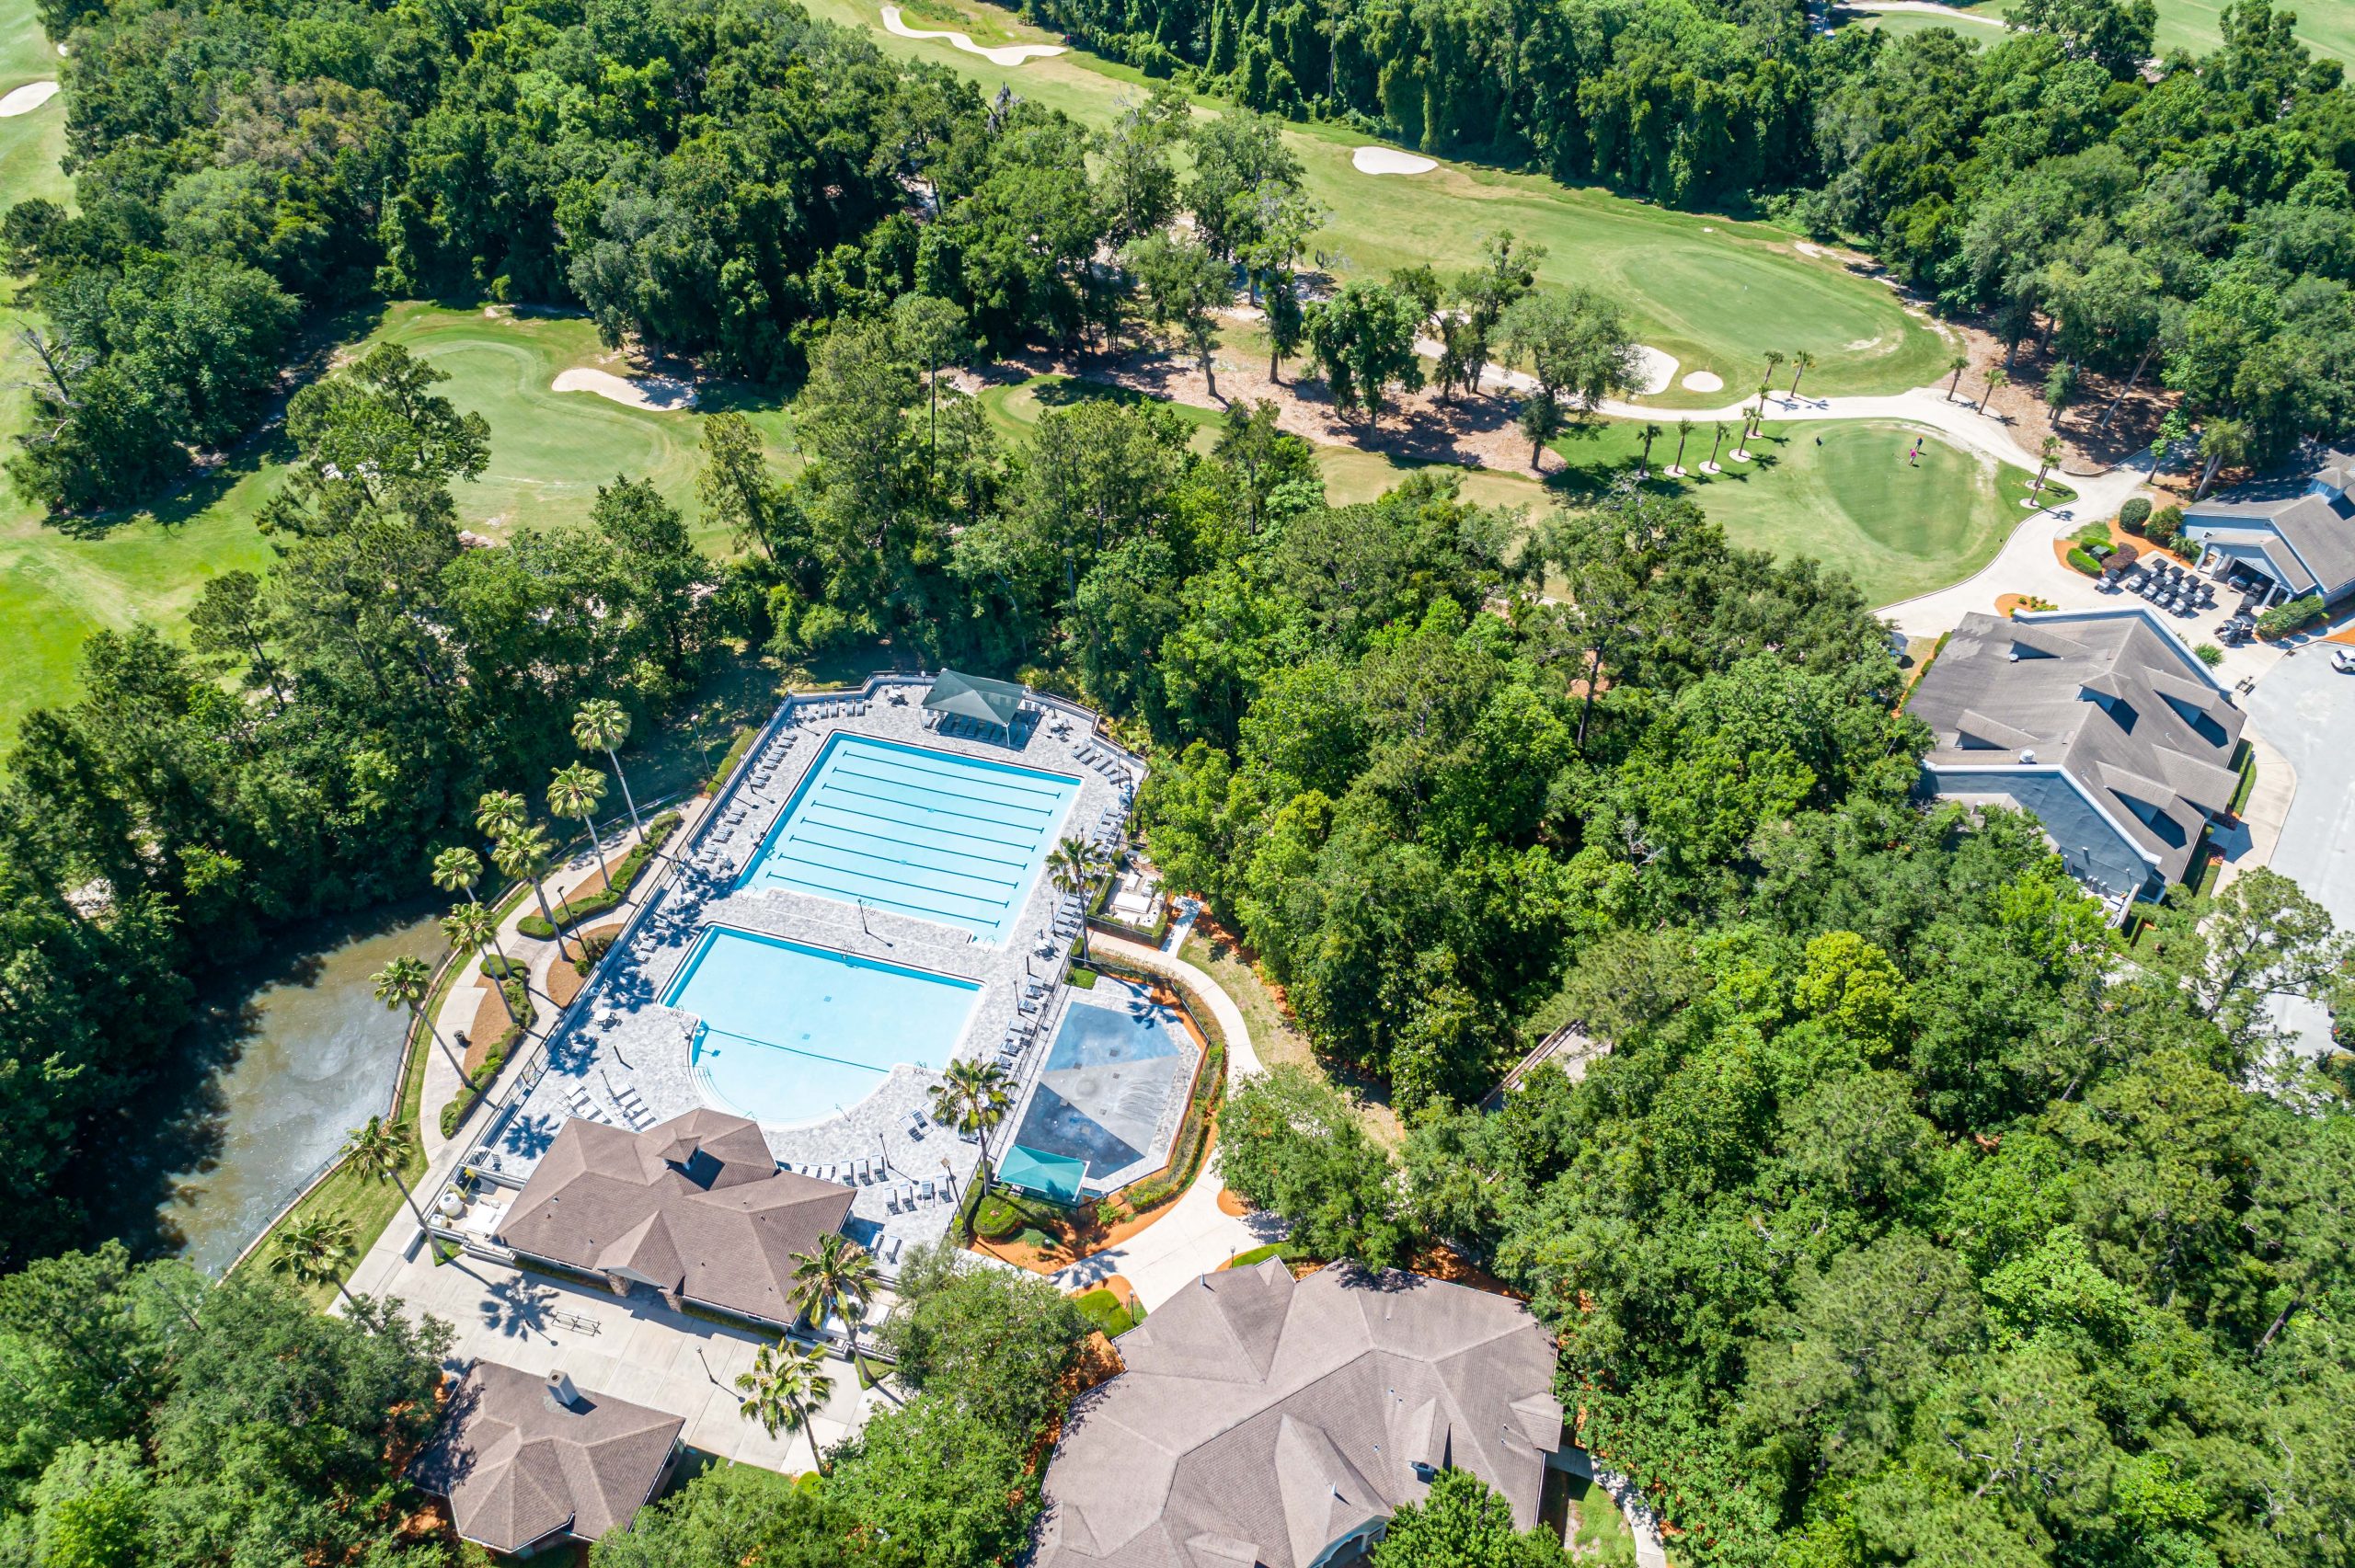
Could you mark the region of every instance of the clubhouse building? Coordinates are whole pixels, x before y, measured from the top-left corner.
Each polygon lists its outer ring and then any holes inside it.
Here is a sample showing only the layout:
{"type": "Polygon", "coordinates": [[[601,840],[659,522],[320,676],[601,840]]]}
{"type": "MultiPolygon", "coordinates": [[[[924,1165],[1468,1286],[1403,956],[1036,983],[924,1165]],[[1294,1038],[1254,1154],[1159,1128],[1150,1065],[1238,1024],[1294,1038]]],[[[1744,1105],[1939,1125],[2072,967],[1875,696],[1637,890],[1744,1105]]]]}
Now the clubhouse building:
{"type": "Polygon", "coordinates": [[[2355,454],[2330,450],[2312,475],[2290,481],[2263,481],[2234,491],[2231,498],[2196,502],[2184,508],[2182,537],[2198,553],[2201,570],[2220,570],[2241,586],[2262,592],[2267,606],[2312,594],[2331,607],[2355,596],[2355,500],[2348,493],[2355,479],[2355,454]]]}

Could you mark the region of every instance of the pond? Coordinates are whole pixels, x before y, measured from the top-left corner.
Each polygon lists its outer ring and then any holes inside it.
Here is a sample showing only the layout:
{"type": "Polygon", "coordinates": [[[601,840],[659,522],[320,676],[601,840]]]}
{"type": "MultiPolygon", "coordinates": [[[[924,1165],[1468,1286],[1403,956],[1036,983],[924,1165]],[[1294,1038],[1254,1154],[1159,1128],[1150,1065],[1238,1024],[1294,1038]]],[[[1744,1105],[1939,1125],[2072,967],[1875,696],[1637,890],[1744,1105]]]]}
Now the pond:
{"type": "Polygon", "coordinates": [[[111,1232],[142,1255],[178,1253],[211,1274],[225,1268],[300,1187],[339,1152],[349,1130],[387,1109],[400,1059],[408,1014],[388,1013],[373,997],[372,976],[389,960],[407,954],[437,965],[445,949],[433,905],[408,902],[315,927],[319,940],[308,951],[248,965],[213,978],[198,999],[198,1017],[183,1034],[174,1072],[127,1116],[112,1151],[88,1163],[106,1173],[107,1193],[92,1203],[111,1232]]]}

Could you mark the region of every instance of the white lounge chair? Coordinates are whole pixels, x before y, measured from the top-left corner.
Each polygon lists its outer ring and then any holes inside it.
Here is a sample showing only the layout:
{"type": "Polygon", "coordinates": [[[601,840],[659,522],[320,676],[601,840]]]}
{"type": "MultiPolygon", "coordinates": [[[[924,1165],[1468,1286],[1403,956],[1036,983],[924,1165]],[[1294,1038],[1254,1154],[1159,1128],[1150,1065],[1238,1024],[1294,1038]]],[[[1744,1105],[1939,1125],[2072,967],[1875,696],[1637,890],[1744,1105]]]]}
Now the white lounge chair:
{"type": "Polygon", "coordinates": [[[935,1200],[936,1190],[935,1181],[930,1178],[924,1178],[920,1184],[920,1193],[923,1202],[929,1203],[935,1200]]]}
{"type": "Polygon", "coordinates": [[[882,1243],[882,1261],[887,1265],[895,1265],[902,1248],[902,1239],[897,1236],[888,1236],[882,1243]]]}

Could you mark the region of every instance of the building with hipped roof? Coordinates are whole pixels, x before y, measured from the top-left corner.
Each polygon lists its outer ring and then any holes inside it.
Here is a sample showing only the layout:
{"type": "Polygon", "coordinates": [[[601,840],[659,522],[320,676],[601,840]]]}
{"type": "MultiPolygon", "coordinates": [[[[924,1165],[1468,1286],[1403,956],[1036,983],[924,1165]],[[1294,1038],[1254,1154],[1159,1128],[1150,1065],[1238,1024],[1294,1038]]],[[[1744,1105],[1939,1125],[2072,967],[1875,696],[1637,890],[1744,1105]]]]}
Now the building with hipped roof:
{"type": "Polygon", "coordinates": [[[695,1109],[639,1133],[580,1116],[567,1119],[501,1221],[496,1240],[527,1263],[536,1261],[599,1277],[620,1296],[645,1285],[675,1308],[690,1301],[766,1325],[789,1327],[798,1315],[792,1298],[797,1256],[812,1251],[823,1234],[841,1229],[856,1196],[850,1187],[780,1170],[757,1124],[714,1109],[695,1109]]]}
{"type": "Polygon", "coordinates": [[[2355,478],[2355,457],[2342,451],[2326,451],[2313,473],[2289,481],[2262,480],[2236,488],[2226,497],[2193,502],[2183,508],[2182,537],[2195,548],[2202,570],[2223,570],[2243,584],[2263,591],[2268,605],[2313,594],[2329,606],[2355,596],[2355,498],[2349,494],[2355,478]]]}
{"type": "Polygon", "coordinates": [[[1906,709],[1934,732],[1923,765],[1923,789],[1939,798],[2016,807],[2035,815],[2072,874],[2121,915],[2134,898],[2154,896],[2189,872],[2209,825],[2229,817],[2240,780],[2236,767],[2245,716],[2209,670],[2145,607],[1965,617],[1909,697],[1906,709]]]}
{"type": "Polygon", "coordinates": [[[1394,1270],[1377,1275],[1338,1264],[1296,1281],[1280,1260],[1201,1276],[1116,1342],[1127,1369],[1075,1402],[1046,1476],[1037,1568],[1317,1568],[1355,1561],[1379,1539],[1396,1507],[1421,1499],[1442,1469],[1470,1471],[1506,1498],[1521,1528],[1536,1525],[1548,1467],[1565,1449],[1563,1408],[1552,1392],[1557,1350],[1526,1307],[1503,1297],[1394,1270]]]}
{"type": "Polygon", "coordinates": [[[577,1388],[561,1370],[540,1377],[498,1363],[478,1360],[453,1389],[440,1428],[410,1465],[410,1476],[421,1488],[449,1500],[454,1529],[465,1539],[500,1553],[522,1556],[564,1541],[592,1542],[627,1525],[669,1473],[684,1423],[680,1417],[577,1388]]]}

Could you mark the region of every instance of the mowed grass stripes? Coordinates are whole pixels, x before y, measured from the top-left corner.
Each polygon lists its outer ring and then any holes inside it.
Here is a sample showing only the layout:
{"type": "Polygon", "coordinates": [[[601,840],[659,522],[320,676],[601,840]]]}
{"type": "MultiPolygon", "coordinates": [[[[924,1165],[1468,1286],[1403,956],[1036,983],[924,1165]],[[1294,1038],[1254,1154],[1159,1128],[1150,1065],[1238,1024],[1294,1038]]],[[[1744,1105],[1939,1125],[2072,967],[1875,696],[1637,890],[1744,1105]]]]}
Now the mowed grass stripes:
{"type": "Polygon", "coordinates": [[[1026,894],[1059,830],[1078,784],[1074,779],[857,736],[836,735],[797,793],[745,879],[747,887],[778,887],[918,916],[997,938],[1026,894]]]}

